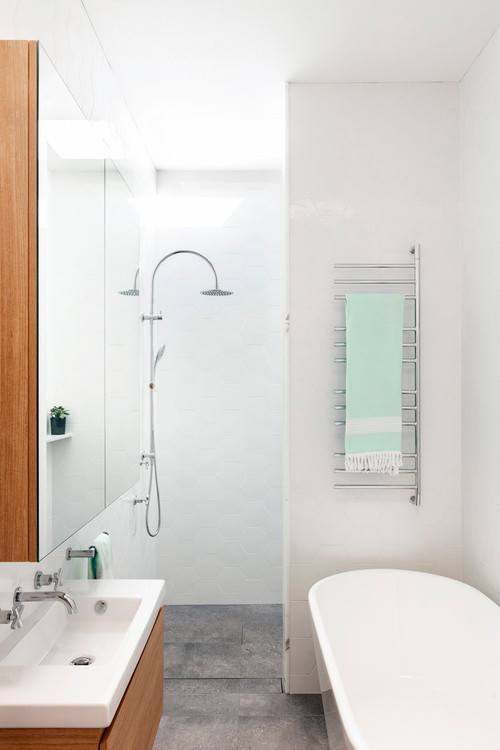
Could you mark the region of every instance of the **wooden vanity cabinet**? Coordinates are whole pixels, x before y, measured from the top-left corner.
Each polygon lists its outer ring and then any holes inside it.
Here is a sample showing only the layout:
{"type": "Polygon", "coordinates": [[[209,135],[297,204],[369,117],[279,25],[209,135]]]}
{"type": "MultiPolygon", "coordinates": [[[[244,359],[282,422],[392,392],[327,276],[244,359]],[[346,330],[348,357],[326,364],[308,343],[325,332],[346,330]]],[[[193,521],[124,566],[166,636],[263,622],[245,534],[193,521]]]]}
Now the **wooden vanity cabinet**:
{"type": "Polygon", "coordinates": [[[0,41],[0,322],[0,561],[37,561],[37,488],[38,472],[37,441],[38,425],[37,402],[37,41],[0,41]]]}
{"type": "MultiPolygon", "coordinates": [[[[163,711],[163,675],[164,619],[163,608],[161,608],[144,650],[110,726],[106,728],[87,729],[69,728],[40,729],[34,728],[0,729],[0,750],[151,750],[163,711]]],[[[80,667],[85,669],[93,667],[80,667]]]]}

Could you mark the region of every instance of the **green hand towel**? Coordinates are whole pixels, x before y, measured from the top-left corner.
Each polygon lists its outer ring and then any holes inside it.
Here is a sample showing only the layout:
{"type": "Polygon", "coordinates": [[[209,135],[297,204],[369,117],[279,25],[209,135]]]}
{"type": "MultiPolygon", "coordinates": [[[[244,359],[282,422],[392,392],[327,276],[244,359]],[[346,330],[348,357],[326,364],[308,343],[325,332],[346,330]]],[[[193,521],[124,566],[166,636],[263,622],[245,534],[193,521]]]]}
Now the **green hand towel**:
{"type": "Polygon", "coordinates": [[[347,354],[346,395],[345,466],[347,472],[372,472],[398,474],[402,463],[402,396],[402,357],[404,294],[346,294],[346,350],[347,354]]]}
{"type": "Polygon", "coordinates": [[[96,538],[90,548],[94,548],[96,550],[94,558],[89,558],[88,563],[88,579],[94,579],[113,578],[111,540],[109,534],[103,532],[96,538]]]}

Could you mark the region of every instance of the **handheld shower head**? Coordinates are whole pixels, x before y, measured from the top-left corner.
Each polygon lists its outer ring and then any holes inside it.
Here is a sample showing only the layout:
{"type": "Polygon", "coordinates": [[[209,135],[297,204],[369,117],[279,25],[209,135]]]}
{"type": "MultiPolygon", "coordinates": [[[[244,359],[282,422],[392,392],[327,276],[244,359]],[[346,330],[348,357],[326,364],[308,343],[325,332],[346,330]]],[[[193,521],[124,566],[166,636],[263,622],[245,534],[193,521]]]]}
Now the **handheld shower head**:
{"type": "Polygon", "coordinates": [[[165,345],[162,345],[157,352],[156,357],[154,362],[153,371],[154,375],[156,373],[156,369],[159,362],[163,356],[165,352],[165,345]]]}

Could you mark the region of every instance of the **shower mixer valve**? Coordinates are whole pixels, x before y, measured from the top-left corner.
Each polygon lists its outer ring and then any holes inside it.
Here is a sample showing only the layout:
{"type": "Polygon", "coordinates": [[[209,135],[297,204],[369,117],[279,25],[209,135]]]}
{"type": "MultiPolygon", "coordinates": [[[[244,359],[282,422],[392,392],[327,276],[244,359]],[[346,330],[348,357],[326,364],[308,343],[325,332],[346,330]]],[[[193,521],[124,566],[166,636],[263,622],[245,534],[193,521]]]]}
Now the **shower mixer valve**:
{"type": "Polygon", "coordinates": [[[148,494],[145,498],[141,498],[137,496],[134,496],[132,500],[132,504],[135,505],[143,503],[147,506],[149,505],[149,496],[148,494]]]}
{"type": "Polygon", "coordinates": [[[161,320],[163,319],[162,314],[161,312],[157,314],[148,314],[142,313],[141,315],[141,319],[143,322],[146,321],[150,321],[161,320]]]}
{"type": "Polygon", "coordinates": [[[145,466],[146,468],[150,468],[152,462],[155,457],[155,453],[150,453],[142,451],[140,455],[140,466],[145,466]]]}

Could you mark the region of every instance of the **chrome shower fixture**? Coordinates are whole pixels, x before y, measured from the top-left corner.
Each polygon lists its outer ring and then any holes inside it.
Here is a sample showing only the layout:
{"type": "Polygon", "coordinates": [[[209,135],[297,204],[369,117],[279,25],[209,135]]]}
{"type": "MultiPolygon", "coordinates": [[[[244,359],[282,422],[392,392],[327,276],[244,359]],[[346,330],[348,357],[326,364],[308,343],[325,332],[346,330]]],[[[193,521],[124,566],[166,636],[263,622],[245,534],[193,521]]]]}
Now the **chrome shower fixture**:
{"type": "Polygon", "coordinates": [[[214,289],[204,290],[200,292],[202,295],[211,296],[228,296],[233,294],[233,292],[231,291],[227,291],[216,288],[217,289],[214,289]]]}
{"type": "MultiPolygon", "coordinates": [[[[201,294],[208,296],[230,296],[233,292],[219,289],[217,274],[211,261],[199,252],[192,250],[178,250],[165,255],[157,264],[152,274],[150,310],[149,314],[143,313],[141,317],[142,321],[150,321],[150,380],[149,387],[150,399],[149,403],[150,411],[150,449],[148,454],[142,453],[143,457],[147,456],[149,461],[149,485],[145,503],[146,507],[145,520],[147,533],[152,537],[158,536],[161,525],[161,510],[155,439],[155,423],[154,402],[155,380],[157,366],[165,351],[165,345],[162,345],[154,356],[154,321],[162,320],[163,314],[154,312],[155,296],[155,282],[157,271],[164,261],[175,255],[188,254],[199,257],[209,265],[213,273],[215,283],[213,288],[201,291],[201,294]],[[153,481],[155,486],[156,494],[157,522],[155,530],[150,529],[149,516],[153,494],[153,481]]],[[[135,296],[139,294],[137,288],[137,273],[133,289],[120,293],[135,296]]]]}
{"type": "Polygon", "coordinates": [[[137,287],[137,283],[139,271],[139,268],[138,268],[135,275],[134,282],[134,287],[131,289],[121,290],[118,292],[120,295],[129,296],[139,296],[139,290],[137,287]]]}

